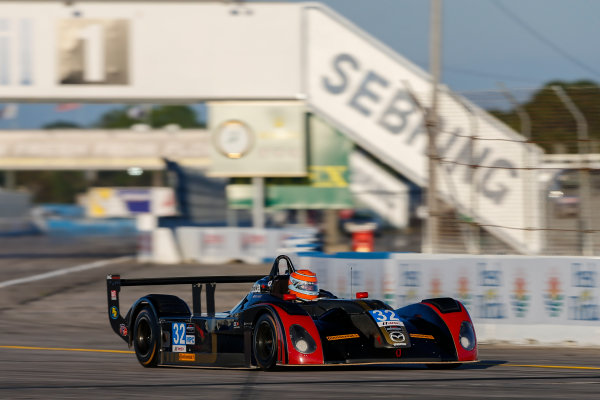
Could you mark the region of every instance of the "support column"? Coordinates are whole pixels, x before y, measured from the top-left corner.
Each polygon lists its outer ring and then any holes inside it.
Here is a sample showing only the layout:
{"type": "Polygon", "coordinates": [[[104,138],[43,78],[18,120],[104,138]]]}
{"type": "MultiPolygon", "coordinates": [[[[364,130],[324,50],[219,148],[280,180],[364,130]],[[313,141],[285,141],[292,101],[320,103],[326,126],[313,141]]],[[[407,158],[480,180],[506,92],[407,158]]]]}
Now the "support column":
{"type": "Polygon", "coordinates": [[[264,208],[265,201],[264,186],[265,186],[263,177],[252,177],[253,195],[253,203],[252,210],[253,228],[264,228],[265,224],[265,206],[264,208]]]}
{"type": "Polygon", "coordinates": [[[435,253],[439,251],[439,210],[437,196],[437,166],[439,159],[437,152],[437,136],[439,127],[438,112],[438,94],[441,71],[441,26],[442,0],[431,0],[430,33],[430,69],[432,77],[431,87],[432,91],[432,98],[431,105],[427,113],[428,149],[428,174],[427,205],[428,212],[427,223],[427,240],[425,252],[431,253],[435,253]]]}
{"type": "Polygon", "coordinates": [[[7,170],[5,171],[4,172],[4,188],[7,189],[11,190],[12,189],[16,189],[16,171],[12,170],[7,170]]]}

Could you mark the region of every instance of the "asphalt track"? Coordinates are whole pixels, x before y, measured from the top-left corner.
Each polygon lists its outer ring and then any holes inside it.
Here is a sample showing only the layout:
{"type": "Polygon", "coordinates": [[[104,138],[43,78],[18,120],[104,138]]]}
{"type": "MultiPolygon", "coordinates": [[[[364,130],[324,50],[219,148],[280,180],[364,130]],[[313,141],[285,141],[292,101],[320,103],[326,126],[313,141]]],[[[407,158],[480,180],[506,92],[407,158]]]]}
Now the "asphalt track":
{"type": "MultiPolygon", "coordinates": [[[[484,344],[480,346],[480,363],[446,371],[429,370],[419,366],[390,367],[382,366],[356,367],[284,368],[274,372],[240,369],[182,368],[142,368],[124,344],[109,328],[106,306],[105,277],[107,273],[119,273],[124,277],[145,277],[237,274],[261,274],[268,267],[237,264],[213,266],[184,265],[164,266],[137,263],[126,256],[133,251],[133,243],[120,240],[59,240],[36,237],[32,238],[0,238],[0,399],[161,398],[178,399],[203,398],[240,399],[264,398],[293,399],[450,398],[541,398],[545,399],[598,398],[600,391],[600,348],[585,349],[572,347],[548,348],[484,344]]],[[[217,287],[217,308],[227,309],[236,303],[247,288],[242,284],[217,287]]],[[[127,305],[146,292],[144,288],[132,287],[123,289],[122,304],[127,305]]],[[[165,291],[178,294],[189,301],[189,292],[177,287],[163,287],[165,291]]]]}

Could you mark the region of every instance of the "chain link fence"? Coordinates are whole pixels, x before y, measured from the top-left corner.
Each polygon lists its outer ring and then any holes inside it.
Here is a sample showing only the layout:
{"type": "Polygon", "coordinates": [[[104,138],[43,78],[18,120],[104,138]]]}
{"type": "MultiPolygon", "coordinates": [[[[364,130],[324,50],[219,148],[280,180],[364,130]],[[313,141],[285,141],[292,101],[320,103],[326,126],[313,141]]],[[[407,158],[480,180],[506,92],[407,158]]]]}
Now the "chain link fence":
{"type": "Polygon", "coordinates": [[[442,97],[439,106],[441,124],[437,139],[437,154],[438,181],[435,188],[440,204],[437,214],[439,221],[438,241],[435,253],[510,254],[524,253],[547,255],[600,255],[600,215],[596,203],[600,195],[600,87],[588,82],[568,84],[557,82],[540,89],[509,90],[502,88],[495,91],[461,93],[462,108],[454,106],[450,97],[442,97]],[[501,194],[502,190],[518,192],[519,196],[506,196],[506,202],[485,201],[483,194],[485,190],[501,194]],[[502,232],[513,232],[524,243],[521,247],[503,237],[502,232]],[[486,124],[481,111],[474,104],[490,113],[500,124],[486,124]],[[461,129],[452,122],[467,115],[471,122],[461,129]],[[448,150],[448,146],[460,140],[464,143],[460,151],[448,150]],[[502,133],[504,127],[509,127],[519,135],[502,133]],[[484,181],[491,176],[497,177],[491,184],[484,181]],[[461,170],[462,178],[457,180],[456,172],[461,170]],[[537,244],[524,251],[534,240],[537,244]],[[498,216],[490,221],[489,214],[498,216]],[[500,153],[496,159],[489,155],[500,153]]]}

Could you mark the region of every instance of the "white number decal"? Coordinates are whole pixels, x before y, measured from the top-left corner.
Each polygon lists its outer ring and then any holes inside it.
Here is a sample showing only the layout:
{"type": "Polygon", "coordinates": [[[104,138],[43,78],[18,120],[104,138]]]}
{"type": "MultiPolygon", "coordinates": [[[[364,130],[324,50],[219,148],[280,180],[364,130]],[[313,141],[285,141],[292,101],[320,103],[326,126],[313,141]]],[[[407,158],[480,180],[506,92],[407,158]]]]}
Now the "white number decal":
{"type": "Polygon", "coordinates": [[[185,323],[173,323],[172,326],[172,344],[175,345],[186,345],[186,332],[185,323]]]}
{"type": "Polygon", "coordinates": [[[371,310],[370,312],[378,323],[383,322],[391,321],[396,322],[400,322],[400,320],[394,310],[371,310]]]}
{"type": "Polygon", "coordinates": [[[378,322],[382,322],[386,320],[386,316],[384,314],[381,310],[373,310],[372,313],[376,318],[377,323],[378,322]]]}
{"type": "Polygon", "coordinates": [[[399,322],[400,321],[395,312],[391,310],[384,310],[384,313],[387,314],[388,317],[387,318],[388,321],[395,321],[399,322]]]}

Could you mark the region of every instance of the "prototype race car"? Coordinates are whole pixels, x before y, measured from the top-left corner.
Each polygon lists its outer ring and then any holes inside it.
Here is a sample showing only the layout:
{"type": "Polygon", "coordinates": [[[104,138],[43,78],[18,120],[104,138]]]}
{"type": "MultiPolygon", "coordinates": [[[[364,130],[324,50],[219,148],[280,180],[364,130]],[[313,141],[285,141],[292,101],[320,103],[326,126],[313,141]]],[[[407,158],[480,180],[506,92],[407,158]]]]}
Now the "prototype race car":
{"type": "Polygon", "coordinates": [[[339,299],[329,292],[321,289],[314,300],[303,300],[287,287],[297,272],[289,257],[282,255],[277,257],[268,276],[223,276],[137,279],[121,279],[119,275],[107,275],[107,288],[109,320],[112,328],[129,346],[133,346],[138,360],[145,367],[164,365],[181,365],[239,367],[257,367],[268,370],[285,365],[326,365],[384,363],[424,364],[433,368],[451,368],[477,360],[477,346],[475,332],[468,312],[460,302],[450,298],[433,298],[395,310],[382,301],[370,299],[365,291],[357,293],[356,299],[339,299]],[[119,293],[122,286],[169,285],[192,284],[193,308],[177,296],[162,294],[149,294],[137,300],[124,317],[120,315],[119,293]],[[255,282],[250,291],[231,311],[216,313],[214,298],[216,283],[255,282]],[[206,312],[201,312],[201,293],[206,287],[206,312]]]}

